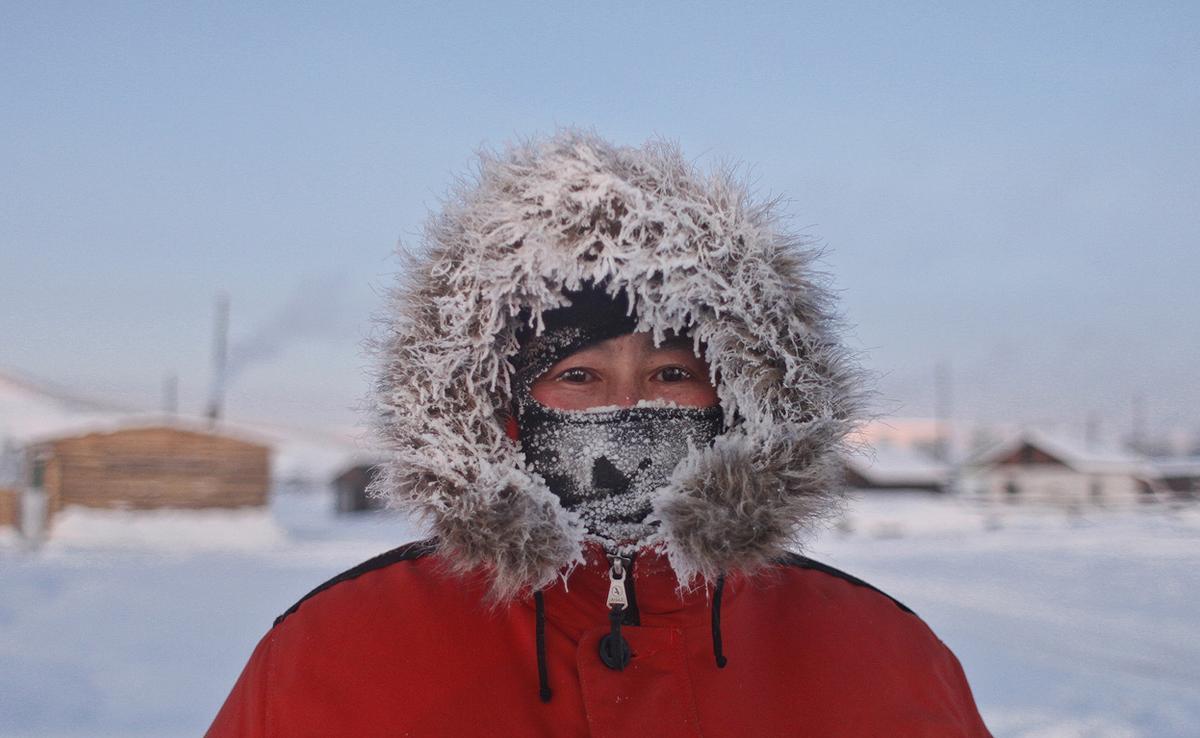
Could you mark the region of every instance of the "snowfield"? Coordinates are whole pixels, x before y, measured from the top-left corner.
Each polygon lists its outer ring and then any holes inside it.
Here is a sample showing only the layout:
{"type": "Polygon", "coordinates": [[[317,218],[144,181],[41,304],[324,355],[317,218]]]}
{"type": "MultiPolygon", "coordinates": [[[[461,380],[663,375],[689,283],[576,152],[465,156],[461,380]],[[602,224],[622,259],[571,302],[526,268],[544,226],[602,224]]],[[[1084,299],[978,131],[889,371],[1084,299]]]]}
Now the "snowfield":
{"type": "MultiPolygon", "coordinates": [[[[1124,510],[985,508],[957,499],[905,493],[877,493],[858,497],[845,518],[810,547],[809,555],[861,577],[896,597],[919,613],[960,657],[988,725],[997,736],[1193,736],[1200,720],[1200,509],[1157,503],[1124,510]]],[[[143,515],[70,511],[51,541],[38,552],[25,551],[17,539],[0,531],[0,737],[197,736],[207,727],[253,647],[277,615],[318,583],[375,554],[422,535],[414,526],[395,516],[334,517],[328,494],[278,494],[270,515],[158,513],[143,515]]]]}

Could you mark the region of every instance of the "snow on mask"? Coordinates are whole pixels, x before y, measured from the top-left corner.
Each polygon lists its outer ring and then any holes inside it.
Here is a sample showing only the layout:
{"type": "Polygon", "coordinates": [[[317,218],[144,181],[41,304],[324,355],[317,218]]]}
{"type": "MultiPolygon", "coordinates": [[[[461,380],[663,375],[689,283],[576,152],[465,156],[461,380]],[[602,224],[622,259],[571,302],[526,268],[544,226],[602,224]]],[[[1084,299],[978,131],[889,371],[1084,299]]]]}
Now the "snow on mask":
{"type": "Polygon", "coordinates": [[[694,408],[673,406],[643,406],[569,411],[549,408],[533,401],[524,405],[521,417],[521,441],[529,466],[540,474],[565,507],[578,513],[588,532],[615,543],[639,542],[654,528],[645,520],[651,512],[653,494],[668,483],[675,466],[688,454],[690,447],[708,446],[720,432],[722,425],[721,407],[694,408]]]}
{"type": "Polygon", "coordinates": [[[613,337],[634,332],[637,322],[623,293],[609,295],[600,287],[593,286],[567,294],[572,304],[544,314],[545,330],[520,336],[521,349],[514,358],[514,397],[521,445],[530,468],[541,475],[563,506],[578,513],[588,532],[612,543],[636,543],[645,539],[654,529],[645,519],[651,513],[653,494],[668,484],[673,471],[692,446],[709,446],[724,426],[721,407],[693,408],[651,403],[628,408],[612,407],[583,410],[563,410],[546,407],[532,397],[532,384],[558,361],[584,348],[613,337]]]}

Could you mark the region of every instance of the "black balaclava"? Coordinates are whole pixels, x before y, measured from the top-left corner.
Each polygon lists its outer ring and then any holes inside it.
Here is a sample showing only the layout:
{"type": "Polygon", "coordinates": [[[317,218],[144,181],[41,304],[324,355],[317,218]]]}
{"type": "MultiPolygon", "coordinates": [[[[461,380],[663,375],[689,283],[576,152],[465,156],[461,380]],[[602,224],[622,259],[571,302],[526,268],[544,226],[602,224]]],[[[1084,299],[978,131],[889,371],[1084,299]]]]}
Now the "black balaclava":
{"type": "Polygon", "coordinates": [[[631,407],[608,407],[583,410],[563,410],[546,407],[531,397],[531,385],[558,361],[590,345],[634,331],[637,320],[630,314],[624,292],[613,298],[597,287],[566,294],[573,304],[544,314],[545,332],[535,336],[530,330],[520,337],[521,348],[513,363],[516,369],[514,393],[520,442],[531,469],[540,474],[565,507],[576,512],[590,533],[616,545],[642,542],[654,529],[646,520],[651,511],[653,494],[667,484],[675,467],[687,454],[690,446],[708,446],[723,427],[721,407],[695,408],[647,404],[631,407]]]}

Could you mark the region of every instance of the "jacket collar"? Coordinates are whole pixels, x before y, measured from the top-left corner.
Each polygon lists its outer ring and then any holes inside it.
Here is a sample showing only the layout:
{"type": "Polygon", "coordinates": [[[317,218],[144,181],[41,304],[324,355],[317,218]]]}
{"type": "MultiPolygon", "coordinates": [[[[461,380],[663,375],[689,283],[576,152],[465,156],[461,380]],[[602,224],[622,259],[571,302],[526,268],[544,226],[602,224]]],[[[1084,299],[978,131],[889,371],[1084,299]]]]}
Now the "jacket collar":
{"type": "MultiPolygon", "coordinates": [[[[642,548],[633,555],[631,567],[634,597],[639,625],[645,627],[665,627],[682,628],[706,626],[710,623],[713,587],[705,584],[690,588],[681,588],[677,577],[663,552],[653,548],[642,548]]],[[[609,609],[606,603],[610,582],[610,565],[605,551],[597,544],[588,544],[585,549],[585,562],[543,590],[547,619],[576,636],[588,629],[607,626],[609,609]]],[[[727,607],[740,591],[741,576],[734,575],[727,580],[723,597],[727,607]]]]}

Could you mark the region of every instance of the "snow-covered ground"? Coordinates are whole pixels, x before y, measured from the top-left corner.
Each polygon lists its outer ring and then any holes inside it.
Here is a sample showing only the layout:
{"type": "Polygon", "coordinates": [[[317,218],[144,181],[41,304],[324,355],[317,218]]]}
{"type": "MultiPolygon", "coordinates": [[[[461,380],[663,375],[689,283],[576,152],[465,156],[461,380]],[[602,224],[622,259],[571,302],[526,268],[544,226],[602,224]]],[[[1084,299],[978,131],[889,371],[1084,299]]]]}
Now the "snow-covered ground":
{"type": "MultiPolygon", "coordinates": [[[[869,580],[916,610],[959,655],[988,724],[997,736],[1192,736],[1200,720],[1200,509],[1157,504],[1121,511],[986,510],[955,499],[895,494],[864,496],[854,503],[846,520],[813,543],[810,555],[869,580]]],[[[161,737],[202,735],[255,643],[276,615],[314,586],[357,562],[420,535],[406,520],[384,516],[334,518],[327,494],[278,495],[270,518],[243,516],[212,545],[208,532],[220,520],[169,515],[131,520],[80,514],[39,552],[26,552],[11,538],[0,537],[0,736],[161,737]]]]}

